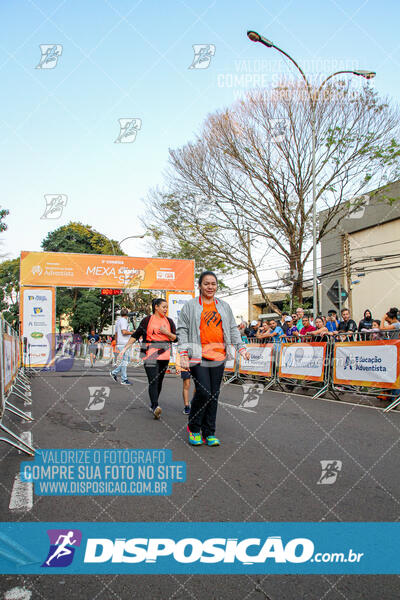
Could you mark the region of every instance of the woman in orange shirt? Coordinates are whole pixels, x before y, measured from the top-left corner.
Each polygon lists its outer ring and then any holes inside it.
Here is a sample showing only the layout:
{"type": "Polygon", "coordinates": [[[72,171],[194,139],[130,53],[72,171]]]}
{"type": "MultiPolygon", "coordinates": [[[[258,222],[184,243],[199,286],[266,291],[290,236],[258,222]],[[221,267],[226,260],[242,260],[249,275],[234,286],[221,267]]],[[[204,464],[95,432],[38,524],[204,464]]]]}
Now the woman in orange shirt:
{"type": "Polygon", "coordinates": [[[170,355],[170,344],[177,339],[174,321],[166,316],[168,308],[167,300],[160,298],[152,301],[153,314],[144,318],[123,349],[121,354],[125,353],[133,344],[137,340],[141,338],[143,342],[141,352],[145,355],[144,362],[144,366],[148,380],[148,387],[150,399],[150,409],[155,419],[159,419],[161,415],[162,410],[158,403],[159,396],[161,392],[162,384],[169,363],[170,355]]]}
{"type": "Polygon", "coordinates": [[[115,333],[112,337],[111,346],[111,357],[110,364],[114,364],[117,356],[118,355],[118,351],[116,345],[116,336],[115,333]]]}
{"type": "Polygon", "coordinates": [[[226,348],[233,344],[239,352],[249,360],[250,356],[241,338],[230,306],[222,300],[215,298],[218,285],[216,274],[207,270],[201,274],[199,280],[199,297],[189,301],[183,306],[180,312],[178,324],[179,350],[181,358],[181,366],[185,369],[189,368],[195,385],[195,394],[192,400],[188,425],[189,441],[190,445],[200,445],[205,443],[210,446],[216,446],[221,445],[219,439],[215,437],[216,419],[218,400],[226,359],[226,348]]]}

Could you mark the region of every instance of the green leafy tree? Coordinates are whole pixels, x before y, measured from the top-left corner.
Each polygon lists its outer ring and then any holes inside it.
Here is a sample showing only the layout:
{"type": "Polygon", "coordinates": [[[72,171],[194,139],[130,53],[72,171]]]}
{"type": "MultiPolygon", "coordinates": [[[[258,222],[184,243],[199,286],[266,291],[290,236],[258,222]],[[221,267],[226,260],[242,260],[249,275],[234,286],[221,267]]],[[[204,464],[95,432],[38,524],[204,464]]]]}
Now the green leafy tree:
{"type": "MultiPolygon", "coordinates": [[[[57,289],[56,304],[56,316],[59,320],[62,315],[66,315],[75,333],[83,333],[93,328],[99,331],[112,322],[112,298],[108,296],[102,296],[99,289],[61,288],[57,289]]],[[[77,222],[72,222],[49,233],[42,243],[43,250],[50,252],[65,252],[91,254],[124,255],[117,241],[108,238],[91,227],[77,222]]]]}
{"type": "Polygon", "coordinates": [[[9,210],[4,209],[0,209],[0,232],[2,232],[6,230],[7,229],[7,225],[3,222],[3,219],[9,214],[9,210]]]}
{"type": "Polygon", "coordinates": [[[15,259],[13,260],[7,260],[0,263],[0,310],[7,321],[16,329],[18,328],[19,314],[19,293],[20,263],[19,259],[15,259]]]}

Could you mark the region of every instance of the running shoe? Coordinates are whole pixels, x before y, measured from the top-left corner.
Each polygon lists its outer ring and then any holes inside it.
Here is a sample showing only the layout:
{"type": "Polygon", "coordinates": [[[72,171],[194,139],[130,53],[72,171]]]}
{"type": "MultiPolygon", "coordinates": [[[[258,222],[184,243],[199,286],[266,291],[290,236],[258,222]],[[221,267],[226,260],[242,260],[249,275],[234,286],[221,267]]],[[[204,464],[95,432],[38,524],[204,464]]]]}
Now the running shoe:
{"type": "Polygon", "coordinates": [[[123,380],[125,381],[121,381],[121,385],[133,385],[133,383],[128,380],[123,380]]]}
{"type": "Polygon", "coordinates": [[[157,406],[153,411],[154,419],[158,420],[158,418],[159,420],[162,412],[162,410],[160,406],[157,406]]]}
{"type": "Polygon", "coordinates": [[[204,442],[204,437],[203,439],[200,433],[195,433],[190,431],[189,427],[187,427],[187,429],[189,436],[189,444],[197,446],[198,445],[202,445],[204,442]]]}
{"type": "Polygon", "coordinates": [[[190,413],[190,406],[185,406],[182,412],[184,413],[182,414],[189,415],[190,413]]]}
{"type": "Polygon", "coordinates": [[[118,380],[117,375],[113,374],[113,372],[110,372],[110,375],[113,380],[118,383],[118,380]]]}
{"type": "Polygon", "coordinates": [[[220,440],[214,436],[207,436],[205,440],[205,443],[209,446],[219,446],[220,444],[220,440]]]}

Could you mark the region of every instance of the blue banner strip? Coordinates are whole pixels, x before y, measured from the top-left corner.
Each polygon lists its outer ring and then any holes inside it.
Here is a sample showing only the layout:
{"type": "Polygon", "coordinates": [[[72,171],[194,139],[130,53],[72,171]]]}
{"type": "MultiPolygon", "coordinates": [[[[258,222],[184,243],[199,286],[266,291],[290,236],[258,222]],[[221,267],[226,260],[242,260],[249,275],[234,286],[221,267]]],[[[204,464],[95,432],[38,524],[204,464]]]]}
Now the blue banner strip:
{"type": "Polygon", "coordinates": [[[43,522],[2,522],[0,530],[0,571],[6,574],[206,574],[400,574],[400,523],[371,522],[339,523],[236,522],[160,523],[43,522]]]}

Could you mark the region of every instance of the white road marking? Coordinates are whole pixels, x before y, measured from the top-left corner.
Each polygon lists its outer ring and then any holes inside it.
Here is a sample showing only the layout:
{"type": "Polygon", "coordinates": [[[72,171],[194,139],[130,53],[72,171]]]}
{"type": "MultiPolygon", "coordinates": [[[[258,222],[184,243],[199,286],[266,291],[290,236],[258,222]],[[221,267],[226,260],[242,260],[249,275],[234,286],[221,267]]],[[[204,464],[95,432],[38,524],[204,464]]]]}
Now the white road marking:
{"type": "Polygon", "coordinates": [[[33,483],[30,481],[25,482],[20,480],[20,474],[18,473],[15,477],[9,505],[9,509],[14,512],[27,512],[31,510],[33,506],[33,483]]]}
{"type": "Polygon", "coordinates": [[[228,406],[228,407],[244,411],[245,412],[256,413],[256,411],[242,407],[233,405],[219,401],[220,406],[221,405],[228,406]]]}
{"type": "MultiPolygon", "coordinates": [[[[32,446],[32,435],[31,431],[25,431],[21,433],[19,437],[23,440],[22,441],[32,446]]],[[[18,450],[19,455],[20,454],[25,454],[20,450],[18,450]]],[[[31,414],[32,413],[28,412],[26,414],[31,416],[31,414]]]]}
{"type": "Polygon", "coordinates": [[[32,593],[31,591],[25,588],[20,587],[16,587],[7,591],[4,596],[4,600],[30,600],[32,593]]]}
{"type": "MultiPolygon", "coordinates": [[[[9,505],[9,510],[16,512],[27,512],[31,510],[33,506],[33,481],[21,481],[19,472],[15,477],[9,505]]],[[[32,434],[29,430],[28,432],[22,432],[20,436],[23,441],[32,446],[32,434]]],[[[22,454],[22,453],[19,449],[17,453],[22,454]]],[[[24,596],[22,600],[26,600],[24,596]]],[[[30,596],[26,597],[30,599],[30,596]]]]}

